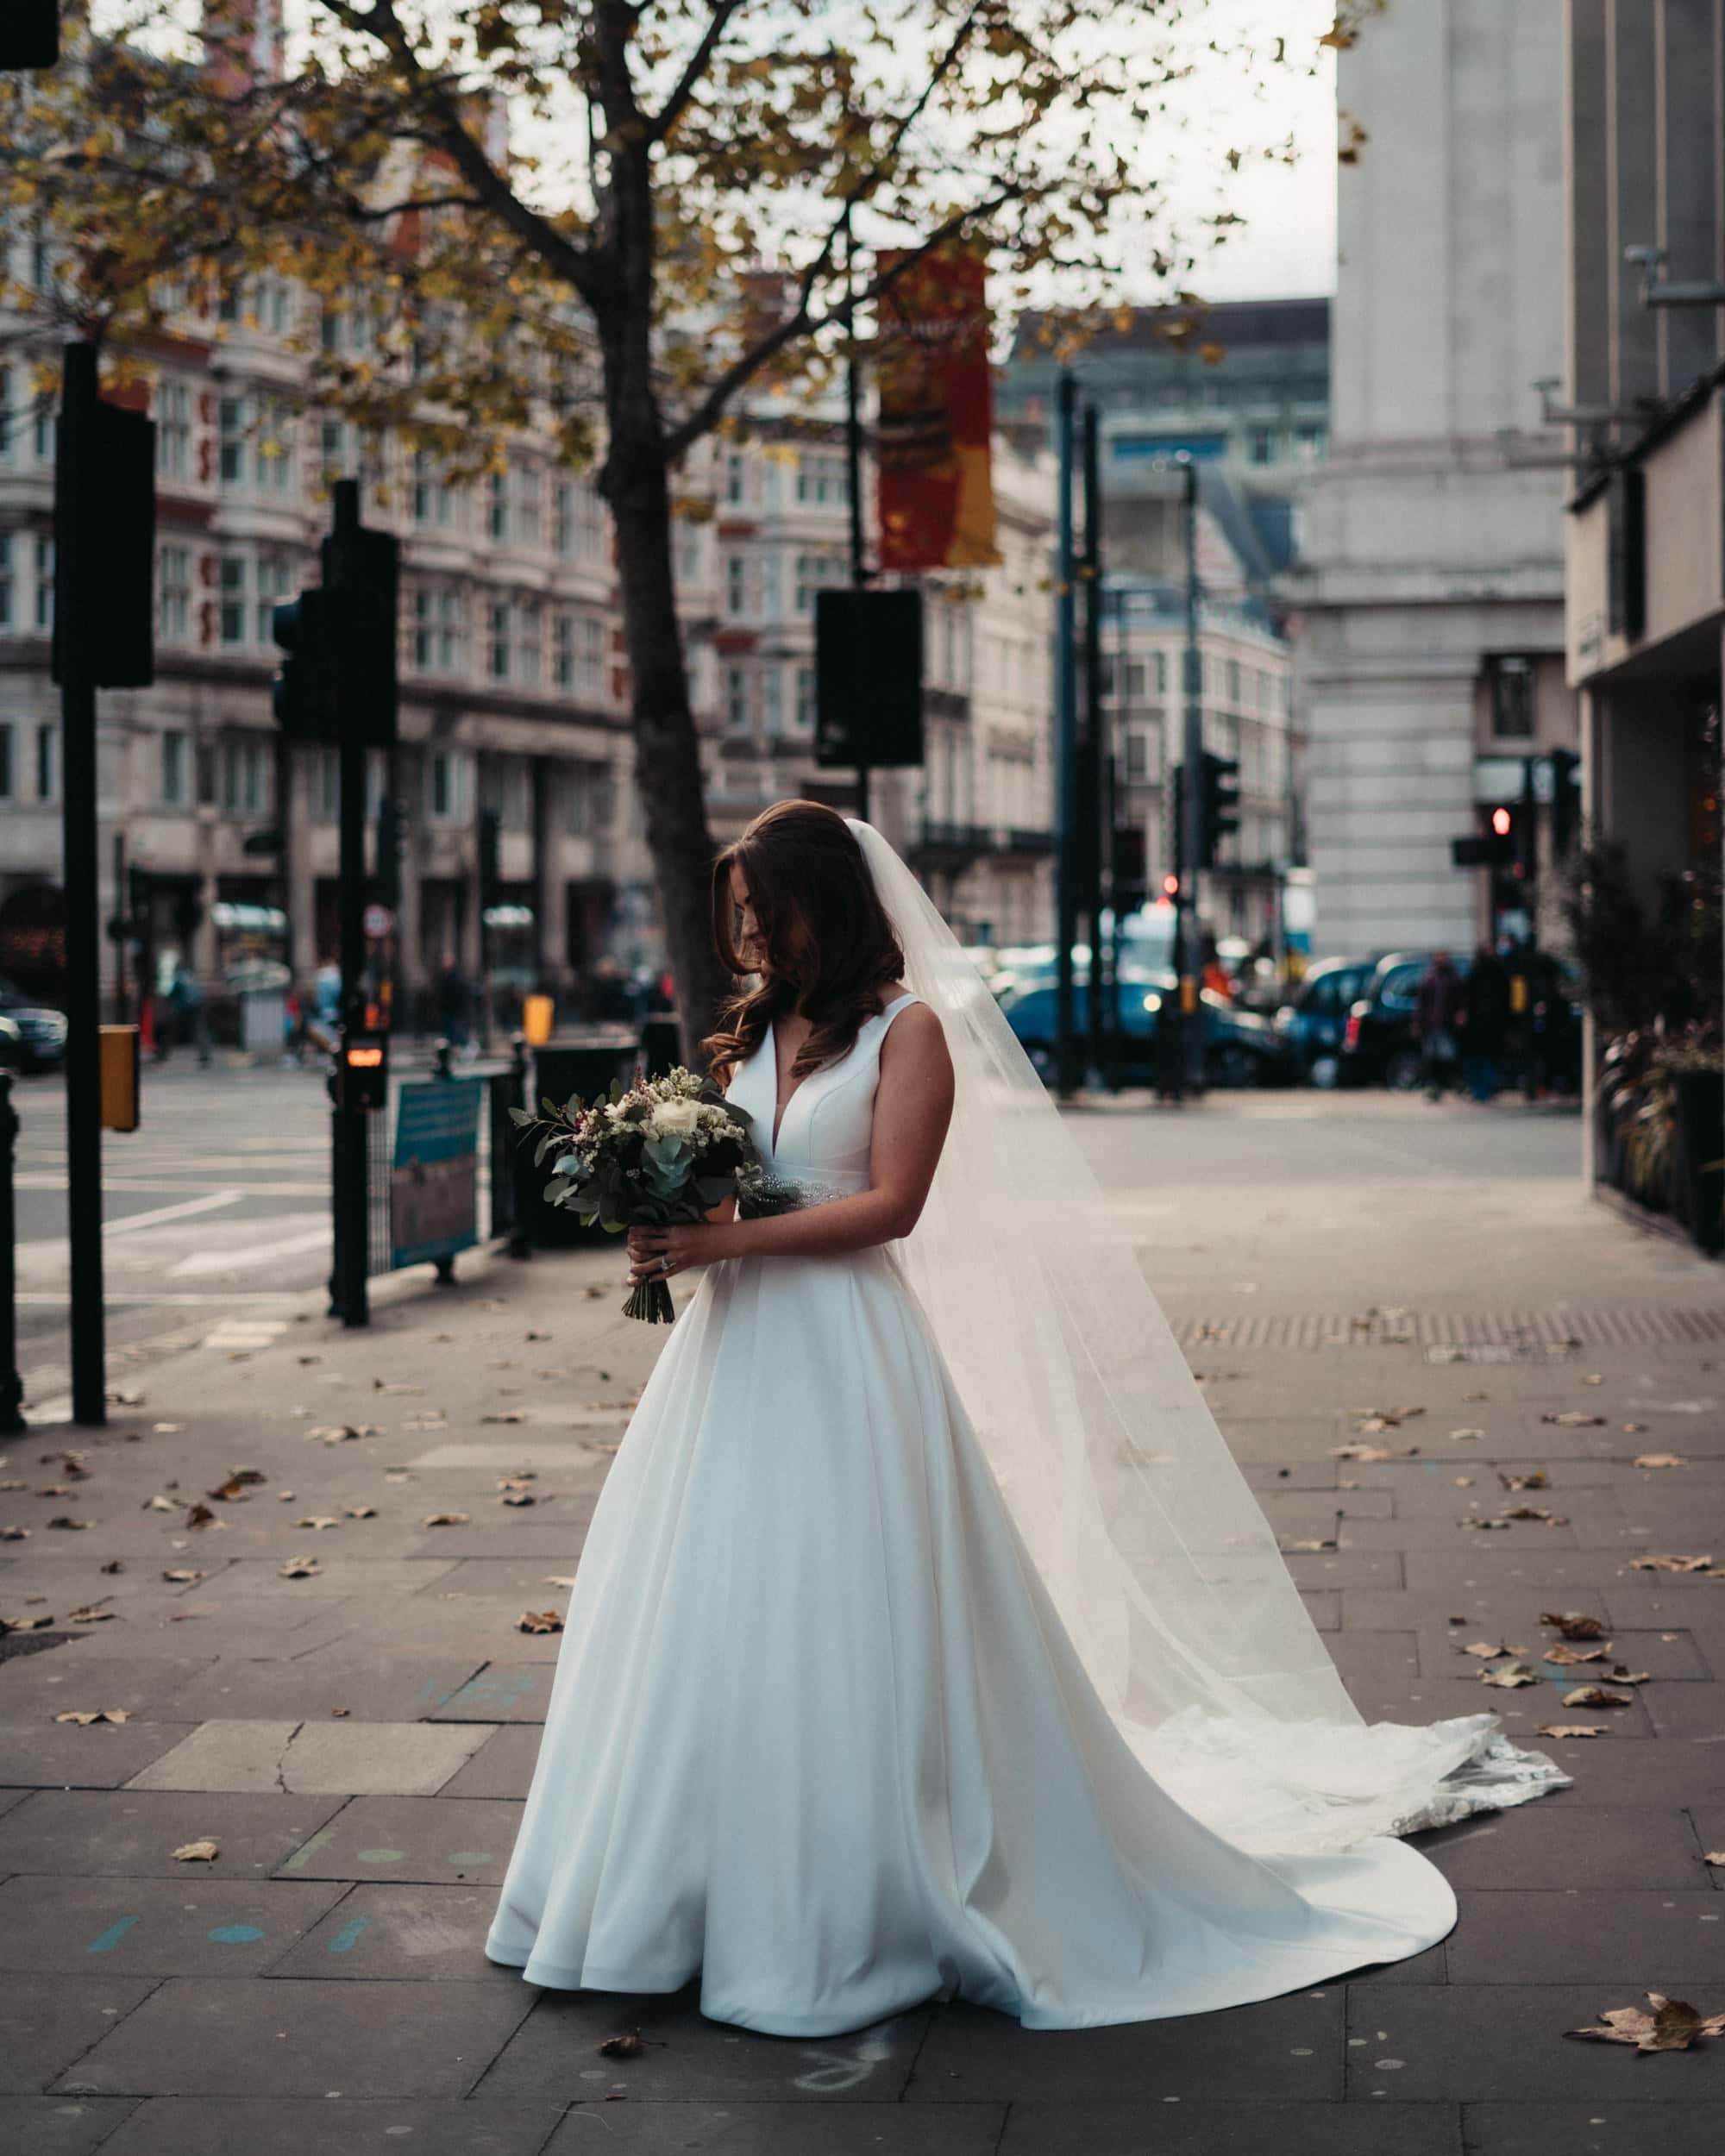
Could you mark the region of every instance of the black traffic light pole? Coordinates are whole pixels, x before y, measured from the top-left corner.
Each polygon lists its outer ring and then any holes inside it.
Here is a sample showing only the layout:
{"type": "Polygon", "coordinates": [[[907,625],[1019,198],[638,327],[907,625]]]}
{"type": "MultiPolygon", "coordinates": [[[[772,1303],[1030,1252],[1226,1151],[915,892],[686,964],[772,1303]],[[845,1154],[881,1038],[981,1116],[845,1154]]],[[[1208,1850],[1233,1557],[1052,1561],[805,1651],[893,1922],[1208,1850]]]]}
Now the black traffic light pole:
{"type": "MultiPolygon", "coordinates": [[[[848,348],[846,378],[846,459],[851,586],[857,590],[867,588],[870,576],[864,554],[862,489],[862,429],[861,415],[861,367],[856,334],[853,269],[853,241],[850,203],[843,212],[845,292],[843,317],[848,348]]],[[[862,821],[870,818],[869,767],[859,740],[856,768],[856,816],[862,821]]]]}
{"type": "Polygon", "coordinates": [[[1056,862],[1056,964],[1055,1075],[1058,1091],[1064,1095],[1076,1089],[1078,1074],[1074,1023],[1072,951],[1078,902],[1077,846],[1079,820],[1076,647],[1076,568],[1073,505],[1076,384],[1071,371],[1063,368],[1058,383],[1057,422],[1058,476],[1056,642],[1055,653],[1057,851],[1056,862]]]}
{"type": "Polygon", "coordinates": [[[1103,812],[1106,721],[1101,689],[1102,574],[1099,417],[1095,402],[1086,401],[1082,419],[1082,467],[1084,517],[1083,582],[1085,593],[1082,655],[1084,719],[1078,808],[1082,834],[1082,904],[1087,921],[1088,943],[1086,1084],[1099,1087],[1108,1057],[1106,1044],[1113,1013],[1105,969],[1102,924],[1103,880],[1107,842],[1103,812]]]}

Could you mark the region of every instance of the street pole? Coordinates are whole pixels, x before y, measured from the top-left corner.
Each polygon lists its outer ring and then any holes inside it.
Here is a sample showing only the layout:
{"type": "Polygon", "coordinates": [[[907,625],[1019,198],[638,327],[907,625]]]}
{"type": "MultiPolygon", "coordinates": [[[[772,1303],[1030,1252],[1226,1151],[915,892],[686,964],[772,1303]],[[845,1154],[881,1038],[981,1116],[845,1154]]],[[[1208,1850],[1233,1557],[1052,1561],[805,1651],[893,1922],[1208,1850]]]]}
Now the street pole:
{"type": "Polygon", "coordinates": [[[22,1414],[22,1387],[16,1359],[15,1156],[20,1123],[12,1102],[13,1079],[9,1074],[0,1073],[0,1437],[21,1434],[27,1429],[22,1414]]]}
{"type": "Polygon", "coordinates": [[[1184,1044],[1187,1081],[1195,1088],[1201,1087],[1203,1063],[1203,1020],[1199,990],[1201,971],[1199,912],[1199,867],[1203,853],[1202,770],[1202,682],[1200,628],[1201,590],[1198,560],[1198,472],[1195,459],[1182,455],[1185,555],[1185,629],[1182,755],[1185,775],[1182,808],[1182,927],[1180,998],[1185,1034],[1184,1044]]]}
{"type": "Polygon", "coordinates": [[[64,348],[56,479],[55,569],[60,632],[56,641],[61,693],[61,773],[65,916],[66,1158],[72,1420],[83,1426],[99,1426],[106,1421],[100,1074],[98,846],[94,642],[99,595],[91,558],[95,536],[83,511],[91,491],[98,379],[96,347],[73,342],[64,348]]]}
{"type": "MultiPolygon", "coordinates": [[[[348,1044],[366,1031],[365,935],[367,742],[361,728],[350,723],[342,725],[338,743],[339,793],[338,899],[342,1041],[332,1121],[333,1267],[330,1285],[330,1314],[351,1328],[368,1325],[368,1119],[366,1112],[354,1105],[348,1081],[348,1044]]],[[[358,482],[342,479],[334,488],[332,529],[338,535],[355,530],[361,523],[358,482]]]]}
{"type": "Polygon", "coordinates": [[[116,983],[115,991],[115,1022],[123,1025],[131,1022],[131,1012],[126,958],[127,938],[121,926],[126,892],[125,838],[123,833],[116,831],[112,842],[114,906],[110,939],[114,944],[116,983]]]}
{"type": "MultiPolygon", "coordinates": [[[[853,240],[850,206],[847,201],[842,217],[844,254],[844,296],[843,317],[848,348],[846,373],[846,459],[851,586],[859,590],[866,587],[870,579],[864,555],[861,368],[856,331],[853,266],[853,240]]],[[[856,816],[865,823],[870,819],[869,767],[859,752],[856,783],[856,816]]]]}
{"type": "Polygon", "coordinates": [[[1059,377],[1057,411],[1058,482],[1055,677],[1057,757],[1056,761],[1056,1075],[1057,1089],[1064,1095],[1076,1089],[1072,950],[1077,897],[1075,854],[1077,832],[1076,648],[1073,490],[1076,384],[1070,369],[1063,369],[1059,377]]]}
{"type": "Polygon", "coordinates": [[[1099,416],[1094,401],[1086,401],[1082,438],[1084,527],[1083,748],[1079,804],[1083,829],[1082,902],[1088,928],[1086,1083],[1100,1088],[1106,1059],[1105,1044],[1113,1015],[1105,979],[1101,916],[1107,842],[1103,816],[1106,718],[1103,706],[1101,637],[1103,599],[1100,470],[1099,416]]]}

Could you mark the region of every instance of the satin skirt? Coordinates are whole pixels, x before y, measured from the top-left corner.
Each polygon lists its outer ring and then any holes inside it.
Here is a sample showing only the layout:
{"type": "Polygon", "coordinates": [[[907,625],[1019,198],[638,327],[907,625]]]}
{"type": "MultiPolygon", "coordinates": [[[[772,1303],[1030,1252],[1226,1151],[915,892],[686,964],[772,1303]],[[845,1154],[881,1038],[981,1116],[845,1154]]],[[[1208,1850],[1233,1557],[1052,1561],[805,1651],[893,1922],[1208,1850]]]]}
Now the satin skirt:
{"type": "Polygon", "coordinates": [[[1265,1998],[1428,1948],[1455,1922],[1452,1890],[1425,1857],[1388,1836],[1331,1855],[1253,1856],[1200,1823],[1140,1766],[1084,1672],[1010,1518],[917,1303],[886,1249],[838,1258],[731,1260],[709,1269],[675,1324],[609,1472],[580,1556],[534,1778],[485,1951],[538,1985],[641,1993],[677,1990],[699,1975],[702,2013],[754,2030],[800,2037],[853,2031],[936,1996],[967,1999],[1051,2030],[1186,2015],[1265,1998]]]}

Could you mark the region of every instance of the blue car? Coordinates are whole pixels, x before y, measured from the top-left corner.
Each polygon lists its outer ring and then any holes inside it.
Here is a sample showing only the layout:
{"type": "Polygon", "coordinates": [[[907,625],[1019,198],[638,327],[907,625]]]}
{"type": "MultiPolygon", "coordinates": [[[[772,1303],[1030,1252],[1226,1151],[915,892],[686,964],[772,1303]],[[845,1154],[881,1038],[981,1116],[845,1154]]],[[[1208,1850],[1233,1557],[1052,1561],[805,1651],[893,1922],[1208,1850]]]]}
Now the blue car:
{"type": "Polygon", "coordinates": [[[1312,964],[1289,1000],[1278,1008],[1272,1024],[1287,1052],[1294,1080],[1324,1088],[1335,1087],[1339,1080],[1348,1015],[1356,1000],[1363,995],[1374,971],[1374,962],[1331,959],[1312,964]]]}
{"type": "MultiPolygon", "coordinates": [[[[1290,1070],[1287,1052],[1270,1022],[1254,1013],[1238,1010],[1214,991],[1203,990],[1200,997],[1205,1028],[1205,1082],[1214,1087],[1247,1087],[1285,1082],[1290,1070]]],[[[1132,974],[1116,982],[1116,1009],[1123,1082],[1136,1085],[1155,1082],[1155,1028],[1165,999],[1178,993],[1174,975],[1132,974]]],[[[1052,986],[1037,985],[1003,998],[1001,1010],[1038,1074],[1050,1083],[1055,1077],[1056,993],[1052,986]]],[[[1088,1025],[1088,985],[1077,981],[1073,988],[1074,1025],[1081,1036],[1088,1025]]]]}

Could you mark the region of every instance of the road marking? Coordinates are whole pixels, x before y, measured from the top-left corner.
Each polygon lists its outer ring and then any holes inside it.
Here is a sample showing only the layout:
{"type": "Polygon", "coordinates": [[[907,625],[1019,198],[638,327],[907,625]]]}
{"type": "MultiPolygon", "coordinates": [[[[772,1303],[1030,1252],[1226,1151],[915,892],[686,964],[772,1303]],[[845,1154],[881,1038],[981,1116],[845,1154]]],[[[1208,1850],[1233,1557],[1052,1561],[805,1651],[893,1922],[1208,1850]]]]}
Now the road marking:
{"type": "Polygon", "coordinates": [[[329,1249],[332,1231],[327,1217],[316,1227],[262,1244],[250,1244],[233,1251],[211,1250],[195,1252],[170,1267],[167,1276],[172,1279],[187,1279],[251,1269],[279,1259],[329,1249]]]}
{"type": "MultiPolygon", "coordinates": [[[[107,1288],[104,1294],[105,1305],[160,1306],[194,1308],[224,1307],[238,1303],[299,1304],[305,1302],[309,1290],[248,1290],[236,1288],[230,1293],[201,1292],[166,1293],[107,1288]]],[[[66,1308],[66,1293],[20,1291],[14,1299],[19,1307],[66,1308]]]]}
{"type": "MultiPolygon", "coordinates": [[[[104,1222],[104,1235],[110,1237],[223,1209],[235,1204],[247,1194],[239,1188],[228,1188],[146,1213],[125,1216],[118,1219],[104,1222]]],[[[31,1238],[17,1245],[22,1250],[40,1249],[65,1243],[64,1236],[31,1238]]]]}

